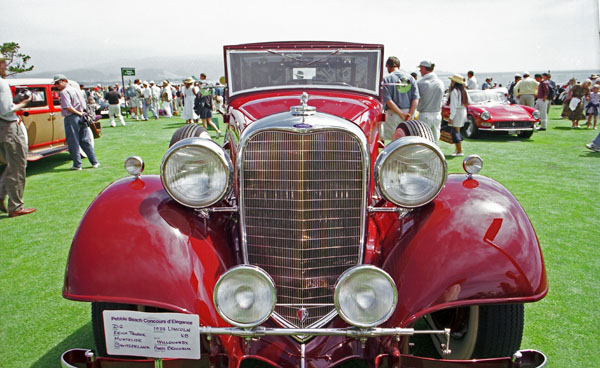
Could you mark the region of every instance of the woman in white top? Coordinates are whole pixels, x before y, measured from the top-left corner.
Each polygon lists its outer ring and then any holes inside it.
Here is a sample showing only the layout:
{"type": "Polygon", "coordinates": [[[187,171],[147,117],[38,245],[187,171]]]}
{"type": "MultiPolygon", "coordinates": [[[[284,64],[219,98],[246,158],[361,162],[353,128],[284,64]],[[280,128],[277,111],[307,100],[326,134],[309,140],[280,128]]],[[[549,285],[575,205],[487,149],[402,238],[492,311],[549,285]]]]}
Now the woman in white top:
{"type": "Polygon", "coordinates": [[[194,79],[190,77],[184,81],[185,86],[182,90],[182,94],[184,103],[182,117],[186,122],[186,124],[191,124],[198,119],[197,115],[194,111],[194,103],[195,97],[197,92],[194,86],[194,79]]]}
{"type": "Polygon", "coordinates": [[[464,156],[462,149],[461,142],[463,139],[460,133],[460,130],[464,125],[467,119],[467,111],[466,107],[468,104],[468,96],[464,87],[465,81],[463,77],[457,74],[456,74],[448,78],[451,80],[450,91],[448,103],[450,107],[449,125],[453,127],[452,140],[456,147],[456,151],[451,156],[464,156]]]}

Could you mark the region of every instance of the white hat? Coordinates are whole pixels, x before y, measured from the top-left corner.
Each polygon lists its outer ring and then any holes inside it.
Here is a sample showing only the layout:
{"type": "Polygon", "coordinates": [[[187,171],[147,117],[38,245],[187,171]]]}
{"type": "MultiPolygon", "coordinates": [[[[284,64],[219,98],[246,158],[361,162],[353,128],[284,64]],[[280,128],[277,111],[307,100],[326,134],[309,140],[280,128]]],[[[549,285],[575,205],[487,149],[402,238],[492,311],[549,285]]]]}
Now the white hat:
{"type": "Polygon", "coordinates": [[[423,66],[422,67],[430,68],[435,64],[433,63],[432,62],[427,60],[422,60],[424,61],[421,61],[419,65],[417,66],[419,67],[423,66]]]}
{"type": "Polygon", "coordinates": [[[153,84],[155,84],[155,82],[151,80],[149,83],[152,85],[153,84]]]}
{"type": "Polygon", "coordinates": [[[5,61],[10,59],[4,55],[0,53],[0,61],[5,61]]]}

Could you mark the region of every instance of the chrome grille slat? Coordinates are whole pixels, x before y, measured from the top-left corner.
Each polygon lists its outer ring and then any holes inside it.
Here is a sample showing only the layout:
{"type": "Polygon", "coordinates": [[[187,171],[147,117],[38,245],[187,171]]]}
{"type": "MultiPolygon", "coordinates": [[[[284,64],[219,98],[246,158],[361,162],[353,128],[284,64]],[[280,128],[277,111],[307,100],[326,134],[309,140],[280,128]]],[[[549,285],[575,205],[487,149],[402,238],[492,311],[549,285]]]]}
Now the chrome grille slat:
{"type": "Polygon", "coordinates": [[[240,184],[240,200],[246,257],[247,261],[262,268],[272,276],[278,291],[276,313],[287,322],[297,327],[309,327],[332,313],[334,285],[341,273],[360,262],[364,222],[366,181],[365,159],[361,144],[355,136],[344,130],[322,130],[305,133],[277,130],[262,130],[249,137],[241,156],[242,179],[240,184]],[[298,316],[298,309],[303,307],[308,310],[308,318],[302,322],[298,316]]]}

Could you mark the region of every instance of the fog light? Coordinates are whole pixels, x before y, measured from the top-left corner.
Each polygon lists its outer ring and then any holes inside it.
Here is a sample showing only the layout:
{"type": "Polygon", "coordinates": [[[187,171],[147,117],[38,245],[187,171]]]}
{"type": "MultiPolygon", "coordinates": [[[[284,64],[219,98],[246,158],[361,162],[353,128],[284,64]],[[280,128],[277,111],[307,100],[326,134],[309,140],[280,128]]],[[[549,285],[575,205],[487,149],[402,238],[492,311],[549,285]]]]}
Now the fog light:
{"type": "Polygon", "coordinates": [[[276,301],[276,295],[274,283],[270,276],[263,270],[258,267],[247,265],[240,265],[229,270],[220,277],[215,287],[213,298],[214,304],[220,316],[226,321],[232,325],[239,327],[251,327],[259,325],[269,318],[275,307],[276,301]]]}
{"type": "Polygon", "coordinates": [[[377,326],[388,320],[394,311],[397,303],[397,291],[396,286],[392,278],[384,271],[374,266],[368,265],[361,265],[349,269],[342,274],[338,280],[335,288],[334,299],[335,306],[340,317],[350,324],[355,326],[364,328],[377,326]]]}
{"type": "Polygon", "coordinates": [[[126,170],[130,175],[137,176],[141,175],[145,167],[145,165],[142,159],[138,156],[130,156],[125,160],[124,165],[124,166],[126,170]]]}
{"type": "Polygon", "coordinates": [[[472,175],[479,173],[482,169],[483,163],[482,159],[477,155],[468,155],[463,161],[463,167],[467,174],[472,175]]]}

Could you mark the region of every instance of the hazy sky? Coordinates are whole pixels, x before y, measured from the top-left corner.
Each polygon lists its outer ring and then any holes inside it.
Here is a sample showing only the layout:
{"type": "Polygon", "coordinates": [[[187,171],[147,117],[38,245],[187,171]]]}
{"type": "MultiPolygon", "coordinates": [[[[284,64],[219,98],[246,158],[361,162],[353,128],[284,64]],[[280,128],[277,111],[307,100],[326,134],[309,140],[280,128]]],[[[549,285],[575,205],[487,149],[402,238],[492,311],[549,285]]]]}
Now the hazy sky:
{"type": "Polygon", "coordinates": [[[384,43],[386,56],[395,55],[401,59],[403,69],[413,70],[421,59],[431,59],[439,70],[463,72],[468,69],[483,71],[600,69],[600,0],[347,0],[340,1],[314,0],[287,1],[283,0],[163,1],[104,0],[100,1],[74,0],[29,0],[25,1],[4,1],[1,7],[0,42],[17,41],[39,71],[49,70],[60,65],[66,69],[92,66],[116,59],[136,57],[199,55],[222,55],[222,45],[249,42],[288,40],[321,40],[384,43]]]}

